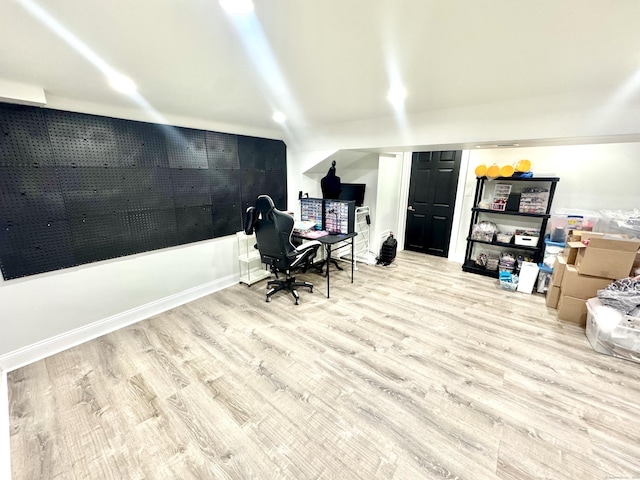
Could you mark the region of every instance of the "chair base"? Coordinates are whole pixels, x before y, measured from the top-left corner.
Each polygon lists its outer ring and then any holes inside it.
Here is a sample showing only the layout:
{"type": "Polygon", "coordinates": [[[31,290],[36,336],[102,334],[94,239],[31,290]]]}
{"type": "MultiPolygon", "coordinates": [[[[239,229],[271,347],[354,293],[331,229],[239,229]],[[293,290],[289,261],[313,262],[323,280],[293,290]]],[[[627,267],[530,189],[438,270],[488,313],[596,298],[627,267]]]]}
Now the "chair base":
{"type": "Polygon", "coordinates": [[[269,290],[266,295],[266,301],[270,303],[272,295],[282,290],[287,290],[292,294],[295,300],[295,304],[299,305],[299,295],[297,291],[299,287],[309,288],[310,293],[313,293],[313,284],[305,281],[295,281],[295,277],[289,277],[289,278],[282,280],[277,279],[268,281],[267,286],[269,290]]]}

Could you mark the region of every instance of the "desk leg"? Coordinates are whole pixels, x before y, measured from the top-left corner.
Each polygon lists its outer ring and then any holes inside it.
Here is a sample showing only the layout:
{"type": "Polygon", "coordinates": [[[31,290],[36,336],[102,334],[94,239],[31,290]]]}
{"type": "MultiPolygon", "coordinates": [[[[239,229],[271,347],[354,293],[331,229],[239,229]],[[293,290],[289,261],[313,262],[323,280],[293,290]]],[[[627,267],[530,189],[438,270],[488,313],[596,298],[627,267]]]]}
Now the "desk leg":
{"type": "Polygon", "coordinates": [[[330,298],[330,270],[331,256],[331,252],[332,248],[330,244],[327,244],[327,264],[326,262],[327,270],[326,276],[327,278],[327,298],[330,298]]]}
{"type": "Polygon", "coordinates": [[[354,253],[354,238],[351,238],[351,283],[355,282],[354,281],[354,264],[355,260],[354,253]]]}

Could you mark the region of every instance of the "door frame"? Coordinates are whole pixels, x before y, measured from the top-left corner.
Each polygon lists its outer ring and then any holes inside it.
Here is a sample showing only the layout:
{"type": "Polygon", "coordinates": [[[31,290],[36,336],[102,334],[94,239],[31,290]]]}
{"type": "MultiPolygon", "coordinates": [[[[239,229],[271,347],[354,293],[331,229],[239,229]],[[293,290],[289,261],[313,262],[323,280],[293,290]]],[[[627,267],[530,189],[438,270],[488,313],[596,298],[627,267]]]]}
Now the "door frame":
{"type": "MultiPolygon", "coordinates": [[[[461,234],[463,242],[466,238],[466,233],[461,231],[462,208],[465,195],[469,167],[470,153],[469,149],[463,149],[461,157],[456,196],[454,206],[449,247],[448,260],[455,261],[459,263],[464,263],[464,247],[460,255],[456,248],[459,243],[461,234]]],[[[404,246],[406,233],[407,213],[407,208],[409,204],[409,192],[413,151],[403,152],[402,179],[400,194],[400,208],[399,221],[396,238],[398,242],[398,250],[404,250],[404,246]]],[[[444,147],[421,147],[421,151],[435,151],[450,150],[454,148],[450,146],[444,147]]],[[[473,196],[473,190],[468,194],[473,196]]]]}

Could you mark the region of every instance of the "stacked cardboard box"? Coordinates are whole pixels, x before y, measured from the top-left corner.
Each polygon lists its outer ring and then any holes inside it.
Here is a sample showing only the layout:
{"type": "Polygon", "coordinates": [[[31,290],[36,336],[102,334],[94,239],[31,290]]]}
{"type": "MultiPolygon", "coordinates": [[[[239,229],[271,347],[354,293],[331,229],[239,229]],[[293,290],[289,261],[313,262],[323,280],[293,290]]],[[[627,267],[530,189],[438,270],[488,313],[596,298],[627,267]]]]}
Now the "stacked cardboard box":
{"type": "Polygon", "coordinates": [[[640,240],[591,232],[581,232],[580,237],[572,237],[561,255],[556,258],[550,287],[547,292],[547,306],[558,309],[557,315],[559,319],[585,326],[587,315],[586,300],[597,296],[597,290],[603,289],[615,280],[630,276],[640,245],[640,240]]]}

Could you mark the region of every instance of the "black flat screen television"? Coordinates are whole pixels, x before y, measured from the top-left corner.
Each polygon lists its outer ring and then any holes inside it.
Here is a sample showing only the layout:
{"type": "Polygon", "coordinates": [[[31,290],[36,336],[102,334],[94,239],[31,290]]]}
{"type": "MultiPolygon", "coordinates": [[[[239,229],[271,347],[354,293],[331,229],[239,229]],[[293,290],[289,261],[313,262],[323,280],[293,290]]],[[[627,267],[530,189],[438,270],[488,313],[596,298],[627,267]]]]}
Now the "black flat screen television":
{"type": "Polygon", "coordinates": [[[342,183],[341,188],[342,190],[338,198],[341,200],[355,201],[355,206],[359,207],[363,206],[366,184],[358,183],[342,183]]]}

